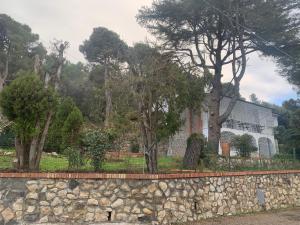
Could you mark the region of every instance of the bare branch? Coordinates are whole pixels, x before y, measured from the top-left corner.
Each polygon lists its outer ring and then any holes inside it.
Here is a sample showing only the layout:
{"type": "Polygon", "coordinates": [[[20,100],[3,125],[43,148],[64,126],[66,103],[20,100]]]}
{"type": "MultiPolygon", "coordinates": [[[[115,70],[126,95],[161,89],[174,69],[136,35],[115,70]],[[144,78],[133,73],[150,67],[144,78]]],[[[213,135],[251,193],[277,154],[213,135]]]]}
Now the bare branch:
{"type": "MultiPolygon", "coordinates": [[[[246,70],[246,62],[247,64],[246,52],[245,47],[243,41],[244,28],[240,27],[238,31],[238,38],[237,43],[240,50],[241,57],[240,59],[241,61],[241,67],[240,71],[238,72],[239,69],[236,68],[236,63],[240,62],[236,57],[235,43],[235,39],[233,45],[233,58],[232,67],[235,86],[234,84],[234,95],[231,99],[229,104],[225,112],[221,115],[219,117],[218,123],[221,124],[226,121],[226,120],[232,111],[237,101],[239,96],[239,92],[240,82],[244,75],[246,70]]],[[[236,19],[236,23],[239,24],[238,17],[236,19]]]]}

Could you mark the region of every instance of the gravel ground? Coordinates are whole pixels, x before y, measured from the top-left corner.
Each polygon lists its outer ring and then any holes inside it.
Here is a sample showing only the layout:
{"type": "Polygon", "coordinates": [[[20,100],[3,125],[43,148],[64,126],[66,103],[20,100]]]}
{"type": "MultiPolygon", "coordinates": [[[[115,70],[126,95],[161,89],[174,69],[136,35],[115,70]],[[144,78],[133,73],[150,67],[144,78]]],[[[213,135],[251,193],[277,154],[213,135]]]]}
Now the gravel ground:
{"type": "Polygon", "coordinates": [[[291,209],[283,211],[277,211],[265,213],[261,213],[241,216],[223,217],[215,219],[203,221],[203,222],[185,224],[188,225],[300,225],[300,208],[296,208],[298,209],[291,209]]]}

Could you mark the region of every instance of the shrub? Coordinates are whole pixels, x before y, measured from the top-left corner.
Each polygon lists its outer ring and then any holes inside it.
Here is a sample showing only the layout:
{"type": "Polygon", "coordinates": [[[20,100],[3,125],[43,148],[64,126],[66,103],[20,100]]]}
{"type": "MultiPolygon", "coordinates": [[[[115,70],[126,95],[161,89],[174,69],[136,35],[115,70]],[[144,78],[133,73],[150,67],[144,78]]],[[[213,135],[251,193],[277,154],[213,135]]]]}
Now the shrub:
{"type": "Polygon", "coordinates": [[[79,136],[80,129],[83,123],[83,117],[80,111],[75,104],[71,98],[62,98],[57,108],[54,120],[50,127],[46,145],[47,150],[51,150],[53,151],[60,152],[64,151],[67,147],[78,144],[79,136]]]}
{"type": "Polygon", "coordinates": [[[233,138],[231,143],[233,147],[235,147],[239,156],[246,158],[249,158],[251,155],[251,153],[257,151],[257,149],[254,144],[252,138],[253,137],[247,134],[243,134],[245,135],[237,136],[236,136],[233,138]]]}
{"type": "Polygon", "coordinates": [[[10,85],[6,86],[1,93],[1,97],[0,104],[4,115],[10,120],[14,122],[13,126],[16,137],[16,148],[18,160],[16,166],[20,169],[26,169],[37,170],[39,167],[40,160],[44,145],[44,139],[47,134],[48,128],[52,118],[53,110],[56,104],[56,96],[51,88],[45,88],[43,83],[36,74],[30,72],[28,73],[19,74],[19,77],[13,81],[10,85]]]}
{"type": "Polygon", "coordinates": [[[130,142],[130,151],[133,153],[139,153],[140,147],[140,146],[137,140],[136,139],[132,139],[130,142]]]}
{"type": "Polygon", "coordinates": [[[81,156],[80,152],[78,148],[77,148],[70,147],[66,148],[64,152],[68,159],[68,168],[71,169],[79,169],[83,164],[83,160],[81,156]]]}
{"type": "Polygon", "coordinates": [[[80,133],[80,130],[83,123],[83,117],[81,112],[80,111],[77,107],[74,107],[73,109],[66,119],[63,125],[62,130],[62,143],[63,147],[66,146],[72,146],[77,145],[80,133]]]}
{"type": "Polygon", "coordinates": [[[105,155],[106,151],[112,148],[114,140],[113,136],[108,132],[107,131],[99,130],[92,130],[85,133],[82,139],[82,144],[90,158],[91,158],[91,163],[94,168],[95,171],[100,171],[100,170],[105,159],[105,155]]]}
{"type": "Polygon", "coordinates": [[[12,127],[8,127],[4,129],[0,135],[0,147],[3,148],[12,148],[14,147],[14,143],[15,135],[13,130],[12,127]]]}
{"type": "Polygon", "coordinates": [[[212,170],[216,170],[218,165],[217,166],[217,161],[218,155],[216,155],[212,144],[206,140],[207,139],[203,137],[204,143],[203,151],[201,151],[200,157],[200,161],[199,165],[201,170],[205,168],[208,168],[212,170]]]}

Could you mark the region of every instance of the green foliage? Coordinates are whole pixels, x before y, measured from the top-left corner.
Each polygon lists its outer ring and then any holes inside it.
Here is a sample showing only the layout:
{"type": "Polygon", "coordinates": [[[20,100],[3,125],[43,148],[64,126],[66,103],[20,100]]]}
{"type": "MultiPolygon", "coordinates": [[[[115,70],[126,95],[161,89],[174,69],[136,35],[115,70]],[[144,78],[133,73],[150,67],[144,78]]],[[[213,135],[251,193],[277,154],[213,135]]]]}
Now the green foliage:
{"type": "Polygon", "coordinates": [[[252,93],[249,97],[250,97],[251,102],[256,104],[260,104],[261,102],[256,95],[257,94],[252,93]]]}
{"type": "Polygon", "coordinates": [[[35,74],[30,73],[26,73],[21,76],[15,80],[8,86],[5,87],[1,94],[0,103],[4,115],[10,120],[14,122],[14,128],[16,136],[20,138],[24,143],[29,143],[32,137],[36,136],[40,134],[39,126],[37,126],[37,121],[40,123],[45,122],[46,116],[49,110],[53,108],[56,104],[56,97],[51,89],[46,89],[43,84],[40,80],[35,74]]]}
{"type": "Polygon", "coordinates": [[[81,127],[83,123],[83,119],[82,115],[80,111],[77,107],[74,107],[74,108],[67,117],[63,125],[62,130],[62,141],[64,145],[71,146],[75,145],[78,140],[81,127]]]}
{"type": "Polygon", "coordinates": [[[163,112],[163,110],[160,116],[161,116],[157,122],[158,124],[156,131],[155,130],[157,137],[157,141],[160,141],[168,138],[173,135],[178,131],[181,126],[183,122],[180,117],[180,113],[179,109],[177,112],[175,109],[172,109],[167,112],[163,112]]]}
{"type": "Polygon", "coordinates": [[[95,102],[91,101],[96,97],[92,98],[95,94],[93,90],[94,86],[89,79],[89,75],[87,67],[81,63],[73,64],[69,62],[66,62],[63,67],[62,71],[61,80],[61,85],[60,92],[62,96],[67,97],[71,97],[73,101],[74,101],[76,105],[84,115],[84,116],[89,118],[90,112],[94,110],[99,110],[95,106],[95,102]]]}
{"type": "Polygon", "coordinates": [[[83,165],[83,161],[82,157],[78,148],[71,147],[67,147],[64,152],[67,157],[68,161],[68,168],[71,169],[78,169],[83,165]]]}
{"type": "Polygon", "coordinates": [[[275,132],[275,136],[278,141],[279,145],[280,153],[283,154],[287,154],[292,155],[293,153],[293,149],[295,149],[297,157],[300,157],[300,122],[300,100],[295,100],[291,99],[289,100],[284,102],[279,115],[278,120],[278,126],[275,132]]]}
{"type": "Polygon", "coordinates": [[[173,55],[169,54],[161,54],[159,50],[147,44],[141,43],[137,43],[130,49],[129,62],[132,72],[133,85],[136,89],[136,93],[134,96],[137,102],[142,101],[139,99],[143,99],[144,106],[145,110],[150,104],[152,108],[152,112],[148,111],[149,117],[153,117],[152,124],[158,141],[167,138],[175,133],[179,129],[182,124],[180,116],[181,112],[188,107],[198,111],[201,107],[201,103],[204,98],[204,88],[205,84],[202,78],[192,76],[186,73],[172,61],[173,55]]]}
{"type": "Polygon", "coordinates": [[[18,22],[13,19],[5,14],[0,14],[0,72],[3,73],[8,54],[9,54],[8,64],[9,70],[9,79],[14,79],[17,73],[20,69],[25,70],[32,70],[33,66],[34,56],[37,52],[41,56],[45,56],[46,52],[42,44],[38,42],[39,36],[36,34],[32,33],[31,28],[24,24],[18,22]]]}
{"type": "Polygon", "coordinates": [[[6,128],[1,132],[0,137],[0,148],[10,148],[14,147],[15,135],[13,130],[11,126],[10,126],[6,128]]]}
{"type": "Polygon", "coordinates": [[[251,153],[257,151],[257,149],[254,144],[253,141],[252,136],[247,134],[246,134],[239,136],[235,136],[232,141],[232,146],[236,148],[237,151],[239,156],[246,158],[247,158],[251,157],[251,153]]]}
{"type": "Polygon", "coordinates": [[[216,170],[217,168],[217,163],[218,155],[215,154],[216,151],[214,151],[213,146],[204,136],[204,149],[200,156],[200,166],[203,170],[203,168],[207,168],[212,170],[216,170]]]}
{"type": "Polygon", "coordinates": [[[144,7],[139,12],[138,19],[139,23],[146,27],[155,35],[162,40],[169,46],[175,49],[185,49],[192,44],[196,44],[195,38],[199,40],[198,44],[202,45],[201,38],[208,37],[206,48],[216,49],[214,45],[210,43],[211,40],[219,38],[218,32],[222,32],[222,43],[228,42],[229,38],[238,37],[241,26],[249,28],[244,30],[243,34],[246,40],[250,40],[245,47],[246,52],[250,48],[255,48],[262,51],[264,54],[277,56],[283,54],[273,46],[283,49],[288,48],[293,48],[299,40],[297,36],[299,31],[299,16],[296,12],[299,8],[298,0],[288,0],[284,1],[280,0],[268,1],[261,0],[249,1],[213,0],[180,0],[176,1],[172,0],[165,0],[161,1],[154,1],[151,7],[144,7]],[[238,15],[243,19],[237,24],[233,23],[237,20],[236,15],[238,15]],[[260,35],[253,35],[254,33],[260,35]]]}
{"type": "Polygon", "coordinates": [[[277,154],[273,156],[272,159],[283,162],[288,161],[294,160],[293,159],[293,155],[291,154],[277,154]]]}
{"type": "Polygon", "coordinates": [[[182,107],[180,108],[184,109],[188,108],[198,113],[201,109],[203,101],[205,97],[205,93],[204,90],[207,83],[204,77],[194,76],[192,74],[188,74],[184,72],[183,72],[179,74],[177,83],[176,88],[178,92],[177,107],[182,107]]]}
{"type": "MultiPolygon", "coordinates": [[[[222,115],[220,112],[220,102],[223,94],[227,94],[222,87],[223,67],[227,67],[228,63],[232,64],[231,77],[234,84],[234,93],[231,91],[230,95],[235,94],[232,103],[237,100],[240,83],[245,74],[247,63],[247,55],[257,51],[266,56],[270,56],[278,58],[283,56],[281,49],[290,48],[294,48],[295,45],[299,45],[299,0],[288,0],[284,1],[280,0],[268,1],[263,0],[245,1],[219,0],[163,0],[161,1],[153,1],[152,5],[141,9],[137,17],[139,23],[145,27],[163,43],[164,49],[171,50],[175,53],[180,64],[193,75],[203,74],[207,83],[209,94],[215,101],[208,101],[208,106],[211,114],[210,119],[209,139],[214,146],[215,151],[218,147],[220,126],[216,123],[210,122],[212,120],[224,122],[230,113],[233,103],[229,105],[222,115]]],[[[227,72],[227,76],[231,75],[227,72]]]]}
{"type": "Polygon", "coordinates": [[[100,171],[100,170],[105,159],[105,155],[106,151],[112,148],[114,140],[114,136],[109,132],[101,130],[92,130],[85,133],[82,139],[82,146],[84,147],[91,159],[91,163],[95,171],[100,171]]]}
{"type": "Polygon", "coordinates": [[[134,139],[132,139],[130,143],[130,151],[133,153],[138,153],[140,150],[140,146],[138,140],[134,139]]]}
{"type": "Polygon", "coordinates": [[[206,140],[203,134],[196,133],[192,133],[194,134],[191,134],[189,138],[187,140],[187,146],[190,146],[194,141],[200,143],[202,144],[199,144],[204,146],[206,141],[206,140]]]}
{"type": "Polygon", "coordinates": [[[50,127],[49,131],[48,140],[47,138],[46,148],[53,151],[61,152],[67,147],[76,146],[78,143],[80,132],[81,127],[83,123],[83,117],[80,111],[75,104],[71,98],[62,98],[57,108],[54,120],[50,127]]]}
{"type": "Polygon", "coordinates": [[[97,85],[95,85],[99,92],[105,92],[105,95],[101,94],[97,96],[98,100],[95,105],[101,107],[101,110],[96,111],[96,118],[99,120],[96,122],[103,122],[105,119],[105,126],[111,126],[112,122],[113,112],[114,111],[112,107],[114,106],[113,102],[116,103],[112,99],[113,91],[117,89],[113,83],[119,81],[114,79],[120,75],[120,63],[124,62],[127,54],[127,47],[126,43],[121,40],[118,34],[106,28],[102,27],[93,28],[93,32],[87,41],[86,39],[83,44],[79,48],[89,62],[96,65],[91,72],[90,77],[91,81],[95,81],[97,85]]]}
{"type": "MultiPolygon", "coordinates": [[[[223,96],[232,97],[234,97],[236,95],[235,90],[235,88],[233,84],[229,82],[227,83],[223,83],[222,86],[222,90],[223,96]]],[[[244,99],[241,95],[239,91],[238,96],[239,99],[244,99]]]]}
{"type": "Polygon", "coordinates": [[[85,55],[86,59],[90,62],[98,63],[102,63],[106,64],[108,60],[120,60],[124,59],[125,53],[126,55],[127,46],[120,38],[118,34],[103,27],[94,28],[93,32],[90,37],[89,40],[85,40],[83,44],[79,48],[81,52],[85,55]]]}
{"type": "Polygon", "coordinates": [[[195,110],[199,110],[204,94],[204,85],[201,79],[196,77],[192,77],[181,69],[173,60],[173,54],[169,53],[161,53],[159,49],[143,43],[137,43],[129,50],[128,61],[130,67],[133,97],[136,102],[136,113],[139,123],[140,133],[143,137],[144,143],[145,151],[149,153],[145,155],[147,164],[147,168],[149,172],[154,173],[157,171],[157,160],[156,156],[157,148],[157,144],[175,134],[180,128],[182,124],[181,114],[183,110],[189,107],[195,110]],[[151,157],[153,159],[147,159],[151,157]]]}
{"type": "MultiPolygon", "coordinates": [[[[298,88],[298,92],[300,89],[300,39],[299,37],[298,42],[295,42],[293,46],[290,46],[284,49],[285,51],[289,56],[285,55],[284,55],[277,60],[277,64],[279,65],[281,73],[280,74],[286,78],[290,83],[296,85],[298,88]]],[[[299,13],[298,16],[299,18],[299,13]]]]}

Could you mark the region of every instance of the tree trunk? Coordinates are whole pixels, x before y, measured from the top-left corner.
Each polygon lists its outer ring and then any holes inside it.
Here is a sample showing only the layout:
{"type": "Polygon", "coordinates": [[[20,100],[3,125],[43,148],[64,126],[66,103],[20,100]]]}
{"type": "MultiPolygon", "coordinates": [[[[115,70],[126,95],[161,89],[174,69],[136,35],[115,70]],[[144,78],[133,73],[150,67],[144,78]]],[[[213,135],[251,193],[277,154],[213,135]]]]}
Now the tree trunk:
{"type": "MultiPolygon", "coordinates": [[[[47,120],[46,121],[42,132],[39,136],[35,137],[31,140],[30,144],[25,144],[18,138],[15,139],[16,156],[17,160],[16,167],[17,169],[35,171],[39,169],[40,162],[42,153],[43,151],[44,145],[51,121],[53,115],[53,111],[50,111],[47,116],[47,120]]],[[[40,125],[37,121],[36,127],[38,130],[40,125]]]]}
{"type": "Polygon", "coordinates": [[[45,73],[44,84],[46,89],[47,88],[49,87],[49,83],[51,79],[50,76],[50,74],[49,73],[45,73]]]}
{"type": "Polygon", "coordinates": [[[0,91],[1,93],[4,87],[5,81],[5,79],[3,77],[0,77],[0,91]]]}
{"type": "Polygon", "coordinates": [[[30,145],[23,143],[22,142],[19,138],[16,137],[15,140],[16,155],[17,159],[16,168],[22,170],[28,170],[29,168],[29,159],[30,145]]]}
{"type": "Polygon", "coordinates": [[[37,164],[35,163],[36,161],[37,152],[38,140],[39,142],[38,137],[36,137],[32,139],[30,147],[29,156],[29,170],[34,171],[32,170],[36,170],[35,165],[37,164]]]}
{"type": "Polygon", "coordinates": [[[40,70],[40,58],[38,54],[35,55],[34,66],[34,72],[35,74],[39,74],[40,70]]]}
{"type": "Polygon", "coordinates": [[[23,149],[20,142],[18,138],[15,138],[15,142],[16,156],[17,161],[15,165],[16,169],[20,169],[21,165],[22,163],[23,165],[24,157],[23,159],[24,152],[23,154],[23,149]]]}
{"type": "Polygon", "coordinates": [[[203,152],[204,148],[204,144],[203,140],[199,134],[192,134],[187,141],[187,146],[183,161],[183,167],[186,169],[193,169],[193,170],[197,169],[197,168],[199,164],[201,153],[203,152]]]}
{"type": "Polygon", "coordinates": [[[140,126],[143,142],[144,149],[145,153],[145,157],[147,169],[147,172],[152,173],[158,173],[157,156],[157,147],[156,139],[153,134],[151,130],[151,126],[150,121],[148,121],[149,116],[146,116],[146,111],[142,103],[143,102],[139,102],[139,106],[140,120],[140,126]]]}
{"type": "Polygon", "coordinates": [[[220,90],[213,88],[212,92],[210,93],[208,106],[209,110],[209,117],[208,138],[208,142],[209,146],[213,152],[214,154],[218,154],[219,146],[219,142],[221,134],[221,125],[219,122],[220,107],[221,95],[220,90]]]}
{"type": "Polygon", "coordinates": [[[147,171],[152,174],[156,173],[158,172],[157,155],[157,143],[153,142],[152,144],[145,149],[145,158],[147,167],[147,171]]]}
{"type": "Polygon", "coordinates": [[[39,169],[40,163],[41,158],[45,143],[45,142],[48,132],[52,119],[54,112],[52,111],[50,111],[47,116],[47,118],[45,126],[40,138],[39,145],[37,146],[38,150],[37,151],[37,155],[35,165],[35,169],[39,169]]]}
{"type": "MultiPolygon", "coordinates": [[[[54,112],[50,111],[47,116],[47,119],[43,129],[43,131],[39,136],[32,139],[30,148],[29,159],[29,168],[31,171],[35,171],[39,169],[40,161],[44,146],[44,145],[51,121],[53,113],[54,112]]],[[[37,123],[37,128],[39,127],[39,123],[37,123]]]]}
{"type": "Polygon", "coordinates": [[[105,123],[104,123],[106,128],[109,127],[110,127],[110,123],[112,108],[112,96],[111,89],[109,83],[109,76],[108,65],[105,65],[105,69],[104,73],[105,77],[105,98],[106,102],[105,115],[105,123]]]}
{"type": "Polygon", "coordinates": [[[62,69],[63,64],[60,64],[58,67],[55,80],[54,87],[55,91],[59,91],[60,86],[60,82],[62,69]]]}
{"type": "Polygon", "coordinates": [[[157,157],[157,144],[154,144],[151,148],[150,150],[149,148],[147,152],[150,153],[145,155],[146,159],[147,167],[147,171],[152,174],[154,174],[158,172],[157,157]]]}

